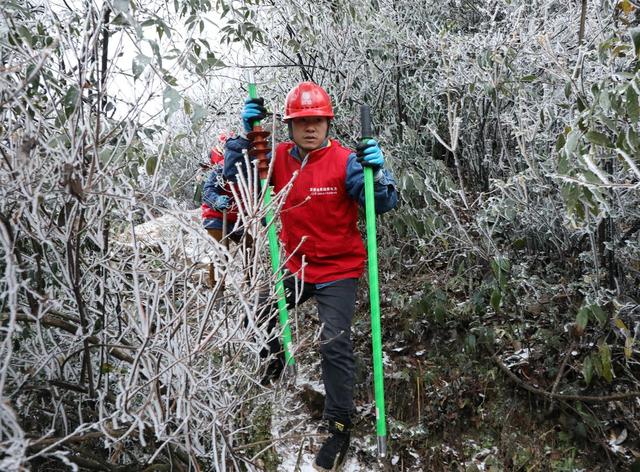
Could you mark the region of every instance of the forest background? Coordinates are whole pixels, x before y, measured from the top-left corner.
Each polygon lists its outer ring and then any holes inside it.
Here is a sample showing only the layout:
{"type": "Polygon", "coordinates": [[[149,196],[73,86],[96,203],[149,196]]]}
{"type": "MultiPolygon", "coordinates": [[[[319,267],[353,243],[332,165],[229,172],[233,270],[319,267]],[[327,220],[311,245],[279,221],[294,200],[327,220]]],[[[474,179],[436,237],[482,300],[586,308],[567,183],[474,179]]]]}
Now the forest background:
{"type": "MultiPolygon", "coordinates": [[[[256,287],[272,285],[259,200],[247,185],[237,196],[245,201],[244,222],[257,240],[254,259],[208,240],[191,217],[194,178],[220,130],[238,130],[241,105],[247,94],[243,71],[253,69],[274,118],[268,123],[278,140],[287,136],[278,118],[286,92],[301,80],[315,80],[332,95],[337,116],[331,132],[348,146],[358,142],[358,104],[371,104],[376,132],[399,186],[401,205],[378,221],[387,399],[391,454],[385,462],[375,458],[368,306],[364,279],[353,332],[359,361],[357,447],[353,454],[363,470],[502,471],[640,470],[640,288],[640,76],[640,4],[635,0],[452,0],[448,2],[401,0],[175,0],[171,2],[3,0],[0,21],[0,452],[1,470],[295,470],[313,446],[313,435],[278,412],[286,395],[308,417],[314,401],[296,386],[267,388],[258,385],[260,327],[255,323],[256,287]],[[203,288],[204,258],[215,259],[226,277],[226,290],[203,288]],[[164,214],[169,234],[141,234],[136,227],[164,214]]],[[[294,346],[301,364],[313,365],[318,326],[312,315],[299,314],[294,346]]]]}

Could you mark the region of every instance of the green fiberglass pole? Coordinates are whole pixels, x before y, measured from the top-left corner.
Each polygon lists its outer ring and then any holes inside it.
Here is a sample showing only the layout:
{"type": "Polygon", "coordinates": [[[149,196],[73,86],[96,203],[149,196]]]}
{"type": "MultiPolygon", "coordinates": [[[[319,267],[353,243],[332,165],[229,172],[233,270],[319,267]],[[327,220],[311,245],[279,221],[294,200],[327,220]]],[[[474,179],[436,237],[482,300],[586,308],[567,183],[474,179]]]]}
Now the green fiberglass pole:
{"type": "MultiPolygon", "coordinates": [[[[380,311],[376,230],[376,222],[374,192],[374,178],[372,169],[364,165],[365,199],[366,229],[367,237],[368,269],[369,279],[373,357],[375,402],[376,410],[376,427],[378,454],[381,458],[386,456],[386,425],[384,397],[384,380],[382,352],[380,311]]],[[[361,105],[361,118],[362,140],[368,139],[372,137],[370,109],[368,105],[361,105]]]]}
{"type": "MultiPolygon", "coordinates": [[[[274,221],[273,211],[270,207],[272,190],[267,181],[268,166],[266,163],[266,154],[264,154],[257,159],[263,159],[262,165],[258,165],[260,175],[261,187],[264,191],[264,204],[267,209],[266,222],[268,229],[268,240],[273,272],[274,272],[276,279],[275,289],[277,298],[280,326],[283,327],[282,338],[282,342],[285,354],[286,366],[294,366],[295,362],[290,349],[292,340],[285,294],[280,267],[280,254],[274,221]]],[[[255,82],[252,70],[248,74],[248,90],[250,98],[257,98],[257,94],[255,82]]],[[[253,131],[248,134],[248,138],[254,141],[253,136],[261,135],[264,139],[268,133],[265,133],[261,126],[259,121],[253,122],[253,131]]]]}

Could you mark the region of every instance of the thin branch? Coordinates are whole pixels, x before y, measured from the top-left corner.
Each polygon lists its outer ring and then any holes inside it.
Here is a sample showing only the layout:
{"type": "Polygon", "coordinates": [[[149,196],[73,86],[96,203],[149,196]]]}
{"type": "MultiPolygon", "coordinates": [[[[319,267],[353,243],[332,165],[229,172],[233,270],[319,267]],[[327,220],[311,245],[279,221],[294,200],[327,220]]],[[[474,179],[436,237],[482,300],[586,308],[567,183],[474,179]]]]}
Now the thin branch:
{"type": "Polygon", "coordinates": [[[579,29],[578,38],[578,42],[580,46],[583,42],[585,30],[586,17],[587,9],[587,0],[581,0],[581,9],[579,29]]]}
{"type": "MultiPolygon", "coordinates": [[[[46,326],[58,328],[75,335],[80,327],[67,322],[49,314],[45,315],[38,319],[28,315],[20,314],[14,318],[18,321],[33,323],[40,323],[46,326]]],[[[133,357],[120,351],[120,349],[113,348],[108,352],[116,358],[129,363],[133,363],[133,357]]],[[[99,345],[103,343],[95,336],[90,336],[85,339],[91,344],[99,345]]],[[[9,315],[3,313],[0,317],[0,322],[4,322],[9,320],[9,315]]]]}
{"type": "Polygon", "coordinates": [[[523,381],[515,374],[494,354],[492,357],[494,361],[505,374],[520,387],[534,394],[543,396],[547,398],[565,401],[580,401],[588,403],[605,402],[627,400],[640,397],[640,392],[629,392],[621,394],[615,394],[600,396],[574,395],[570,394],[561,394],[549,392],[535,387],[523,381]]]}

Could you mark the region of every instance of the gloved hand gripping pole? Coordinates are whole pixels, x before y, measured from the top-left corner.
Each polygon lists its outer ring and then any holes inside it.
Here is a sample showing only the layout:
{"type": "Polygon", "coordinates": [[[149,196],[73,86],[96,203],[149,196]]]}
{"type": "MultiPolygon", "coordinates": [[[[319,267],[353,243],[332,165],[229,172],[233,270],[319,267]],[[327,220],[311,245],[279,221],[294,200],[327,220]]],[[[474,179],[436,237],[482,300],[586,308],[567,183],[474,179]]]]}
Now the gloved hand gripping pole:
{"type": "MultiPolygon", "coordinates": [[[[280,325],[282,329],[282,343],[285,355],[286,367],[288,371],[294,370],[295,362],[290,350],[292,339],[288,316],[284,287],[282,279],[282,272],[280,268],[280,254],[274,221],[273,211],[270,207],[272,188],[267,180],[269,165],[267,155],[269,148],[267,138],[270,133],[262,128],[261,123],[257,121],[252,124],[252,131],[247,134],[247,138],[253,142],[249,152],[250,156],[255,157],[258,162],[257,166],[262,189],[264,193],[264,205],[267,209],[266,220],[268,231],[268,238],[272,267],[276,280],[275,290],[277,298],[280,325]]],[[[248,72],[248,89],[250,98],[257,98],[257,94],[253,71],[248,72]]]]}
{"type": "MultiPolygon", "coordinates": [[[[376,415],[376,428],[378,452],[380,458],[386,457],[386,423],[384,397],[384,380],[382,354],[380,311],[378,273],[376,224],[374,190],[374,180],[372,168],[364,165],[365,202],[369,286],[371,313],[374,383],[376,415]]],[[[361,123],[362,141],[372,138],[372,131],[370,109],[368,105],[361,105],[361,123]]]]}

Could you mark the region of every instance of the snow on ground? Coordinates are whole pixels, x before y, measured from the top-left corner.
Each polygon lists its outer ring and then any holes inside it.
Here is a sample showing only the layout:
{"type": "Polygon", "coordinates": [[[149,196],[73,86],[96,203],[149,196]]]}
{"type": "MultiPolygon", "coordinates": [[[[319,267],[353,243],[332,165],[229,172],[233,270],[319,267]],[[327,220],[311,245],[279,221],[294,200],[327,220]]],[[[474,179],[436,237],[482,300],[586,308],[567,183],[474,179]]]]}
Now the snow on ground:
{"type": "MultiPolygon", "coordinates": [[[[275,387],[271,434],[274,439],[286,438],[275,443],[275,449],[282,461],[277,472],[311,472],[315,470],[312,465],[316,454],[326,436],[320,430],[323,420],[311,420],[308,407],[300,400],[300,395],[303,389],[311,389],[324,394],[324,389],[320,380],[320,371],[319,352],[314,352],[309,356],[298,359],[297,372],[294,379],[288,381],[284,379],[275,387]],[[311,359],[312,355],[316,360],[311,359]]],[[[368,442],[362,435],[367,433],[356,428],[352,434],[351,445],[347,459],[340,472],[375,472],[382,470],[374,464],[376,451],[375,440],[372,432],[368,442]],[[360,459],[364,455],[367,460],[360,459]]]]}
{"type": "Polygon", "coordinates": [[[132,245],[134,236],[139,246],[157,249],[173,245],[177,242],[182,242],[178,246],[184,257],[193,263],[207,263],[211,261],[212,246],[213,242],[202,225],[200,209],[179,212],[167,213],[159,217],[135,226],[132,231],[130,227],[117,237],[117,242],[127,245],[132,245]]]}
{"type": "MultiPolygon", "coordinates": [[[[168,243],[176,239],[176,230],[186,228],[202,228],[200,209],[194,210],[186,210],[180,213],[168,213],[135,226],[136,237],[140,242],[144,242],[148,244],[157,244],[161,242],[168,243]]],[[[131,233],[127,231],[122,235],[127,242],[131,242],[131,233]]],[[[205,230],[201,231],[206,234],[205,230]]]]}

